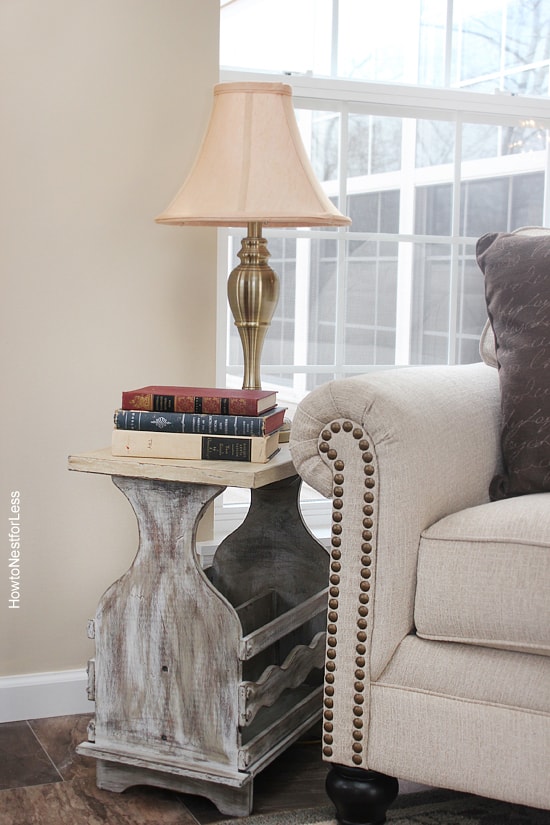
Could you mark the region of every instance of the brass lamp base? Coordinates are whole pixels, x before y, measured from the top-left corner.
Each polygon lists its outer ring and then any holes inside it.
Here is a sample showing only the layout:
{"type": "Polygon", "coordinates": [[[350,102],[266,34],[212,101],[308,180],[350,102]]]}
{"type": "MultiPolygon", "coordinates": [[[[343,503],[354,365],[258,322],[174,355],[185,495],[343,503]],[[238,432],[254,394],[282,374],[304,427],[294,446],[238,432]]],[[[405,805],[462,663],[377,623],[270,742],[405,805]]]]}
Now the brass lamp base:
{"type": "Polygon", "coordinates": [[[241,249],[238,254],[241,263],[230,273],[227,286],[229,303],[241,340],[244,358],[244,366],[243,389],[261,389],[260,358],[264,340],[276,307],[279,295],[279,280],[277,274],[268,264],[269,254],[265,239],[261,237],[263,225],[259,222],[249,222],[248,227],[248,235],[243,239],[241,249]]]}

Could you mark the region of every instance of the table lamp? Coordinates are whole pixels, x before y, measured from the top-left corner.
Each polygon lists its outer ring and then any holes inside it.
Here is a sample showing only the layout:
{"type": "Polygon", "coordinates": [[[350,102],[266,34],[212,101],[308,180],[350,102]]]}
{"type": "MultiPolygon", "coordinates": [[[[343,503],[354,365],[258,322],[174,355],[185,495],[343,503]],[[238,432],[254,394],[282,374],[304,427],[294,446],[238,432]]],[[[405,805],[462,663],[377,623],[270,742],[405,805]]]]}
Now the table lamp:
{"type": "Polygon", "coordinates": [[[337,226],[350,224],[350,219],[339,212],[328,198],[315,176],[301,139],[293,108],[291,86],[280,83],[245,82],[217,84],[214,88],[214,101],[210,121],[198,155],[185,182],[169,206],[155,219],[158,223],[171,225],[248,227],[238,256],[241,262],[230,274],[228,280],[228,299],[241,340],[244,358],[243,389],[261,389],[260,356],[266,334],[278,301],[279,285],[278,277],[268,263],[269,255],[261,227],[337,226]]]}

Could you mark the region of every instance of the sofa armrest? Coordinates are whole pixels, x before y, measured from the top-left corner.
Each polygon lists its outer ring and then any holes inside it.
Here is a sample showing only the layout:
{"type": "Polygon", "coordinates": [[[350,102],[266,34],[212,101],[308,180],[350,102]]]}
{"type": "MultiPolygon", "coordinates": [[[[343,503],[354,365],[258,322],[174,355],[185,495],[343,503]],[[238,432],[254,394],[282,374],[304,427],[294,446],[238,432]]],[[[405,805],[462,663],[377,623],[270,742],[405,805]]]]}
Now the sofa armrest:
{"type": "Polygon", "coordinates": [[[367,680],[376,681],[403,637],[412,631],[417,555],[421,531],[450,513],[487,501],[490,480],[500,465],[500,398],[497,369],[481,364],[461,366],[395,369],[331,382],[310,393],[299,405],[292,425],[290,447],[296,469],[306,482],[333,501],[331,596],[330,616],[338,616],[338,677],[353,685],[356,662],[358,615],[366,619],[367,631],[360,636],[366,649],[367,680]]]}
{"type": "Polygon", "coordinates": [[[418,454],[419,464],[414,472],[427,473],[428,482],[433,476],[433,460],[437,461],[439,471],[453,490],[467,476],[471,481],[472,468],[465,463],[465,456],[474,461],[479,473],[476,480],[481,487],[480,494],[467,487],[463,491],[469,502],[466,507],[486,500],[488,493],[486,478],[490,480],[501,464],[499,435],[500,419],[500,397],[497,370],[480,363],[462,366],[415,367],[382,371],[326,383],[306,396],[298,407],[291,430],[290,448],[294,463],[302,478],[325,497],[332,495],[332,471],[330,462],[319,450],[320,435],[332,421],[345,418],[356,422],[369,431],[376,450],[388,450],[389,458],[402,460],[401,450],[418,454]]]}

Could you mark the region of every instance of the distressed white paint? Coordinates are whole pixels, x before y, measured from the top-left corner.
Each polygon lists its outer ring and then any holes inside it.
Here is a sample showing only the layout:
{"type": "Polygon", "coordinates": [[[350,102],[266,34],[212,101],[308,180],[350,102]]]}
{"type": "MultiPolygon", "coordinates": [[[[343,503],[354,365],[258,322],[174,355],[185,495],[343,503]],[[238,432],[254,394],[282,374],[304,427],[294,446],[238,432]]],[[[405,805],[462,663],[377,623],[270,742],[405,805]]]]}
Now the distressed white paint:
{"type": "Polygon", "coordinates": [[[328,556],[302,523],[297,502],[300,484],[287,453],[268,471],[269,465],[218,467],[216,462],[166,462],[111,458],[100,452],[70,459],[73,469],[111,474],[117,468],[113,481],[129,500],[139,521],[139,549],[131,568],[104,593],[89,631],[96,641],[96,658],[89,663],[88,692],[96,697],[96,719],[79,751],[98,759],[98,785],[118,792],[134,784],[149,784],[207,796],[226,814],[244,816],[252,809],[252,778],[320,717],[324,626],[328,556]],[[219,546],[209,575],[202,568],[195,544],[197,524],[205,508],[224,488],[229,479],[252,488],[251,509],[242,526],[219,546]],[[253,711],[245,722],[239,716],[239,697],[244,682],[255,692],[253,711]]]}

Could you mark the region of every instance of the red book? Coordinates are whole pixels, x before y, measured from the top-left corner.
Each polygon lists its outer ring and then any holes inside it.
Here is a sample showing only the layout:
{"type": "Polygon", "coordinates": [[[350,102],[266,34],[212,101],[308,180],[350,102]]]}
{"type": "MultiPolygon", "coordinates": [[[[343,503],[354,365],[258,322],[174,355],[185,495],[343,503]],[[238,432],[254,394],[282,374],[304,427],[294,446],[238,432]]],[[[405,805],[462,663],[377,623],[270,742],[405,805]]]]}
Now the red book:
{"type": "Polygon", "coordinates": [[[161,386],[149,386],[134,390],[122,392],[122,409],[162,412],[202,413],[238,415],[257,415],[276,406],[277,392],[260,390],[239,390],[227,388],[212,388],[161,386]]]}

